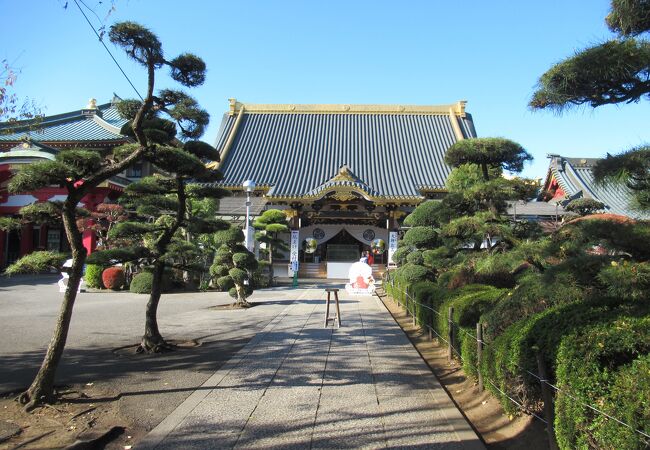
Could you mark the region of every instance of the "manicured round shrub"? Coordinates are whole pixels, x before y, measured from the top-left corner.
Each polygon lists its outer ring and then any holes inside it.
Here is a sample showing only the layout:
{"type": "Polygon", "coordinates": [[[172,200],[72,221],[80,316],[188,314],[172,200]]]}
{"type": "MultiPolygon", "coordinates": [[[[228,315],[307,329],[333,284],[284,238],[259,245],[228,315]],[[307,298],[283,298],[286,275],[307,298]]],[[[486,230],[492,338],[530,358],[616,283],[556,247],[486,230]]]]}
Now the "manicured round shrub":
{"type": "Polygon", "coordinates": [[[136,274],[133,278],[130,285],[130,292],[140,294],[147,294],[151,293],[153,281],[153,274],[147,271],[136,274]]]}
{"type": "Polygon", "coordinates": [[[489,339],[493,340],[514,323],[541,312],[553,306],[572,303],[583,300],[587,291],[576,284],[574,277],[570,274],[557,273],[552,282],[541,275],[534,273],[530,273],[520,278],[518,287],[513,290],[512,294],[496,305],[485,317],[486,334],[489,339]]]}
{"type": "Polygon", "coordinates": [[[234,287],[234,282],[232,278],[228,275],[220,277],[217,280],[217,284],[222,291],[227,291],[234,287]]]}
{"type": "Polygon", "coordinates": [[[565,449],[613,448],[624,450],[646,448],[639,434],[588,408],[584,404],[594,405],[605,412],[639,430],[643,430],[647,433],[650,429],[650,409],[648,405],[650,394],[650,315],[642,318],[627,316],[586,328],[563,339],[558,352],[557,380],[560,390],[557,395],[555,420],[556,434],[560,448],[565,449]]]}
{"type": "Polygon", "coordinates": [[[408,254],[406,258],[407,262],[412,264],[419,265],[423,265],[424,261],[424,259],[421,251],[416,250],[408,254]]]}
{"type": "Polygon", "coordinates": [[[404,219],[404,224],[411,227],[420,226],[437,226],[439,225],[436,214],[441,208],[440,202],[435,200],[429,200],[422,203],[415,208],[415,210],[404,219]]]}
{"type": "Polygon", "coordinates": [[[233,262],[236,267],[244,269],[251,268],[255,263],[255,258],[253,254],[249,252],[244,253],[237,253],[233,254],[232,259],[233,262]]]}
{"type": "Polygon", "coordinates": [[[217,277],[226,276],[228,273],[228,267],[225,265],[217,264],[213,264],[210,268],[209,270],[212,277],[217,277]]]}
{"type": "Polygon", "coordinates": [[[417,226],[408,230],[404,235],[403,242],[407,245],[413,246],[417,248],[432,248],[438,245],[438,233],[431,227],[417,226]]]}
{"type": "Polygon", "coordinates": [[[424,266],[413,264],[407,263],[401,267],[396,270],[396,276],[400,284],[404,286],[412,284],[426,279],[428,275],[428,270],[424,266]]]}
{"type": "MultiPolygon", "coordinates": [[[[539,352],[544,359],[551,382],[555,381],[556,367],[559,361],[558,348],[565,337],[598,323],[610,323],[620,317],[631,316],[647,316],[650,312],[650,304],[632,301],[624,302],[612,297],[596,297],[570,304],[556,306],[518,321],[508,328],[489,345],[484,354],[483,373],[503,390],[509,392],[521,403],[530,408],[534,408],[541,400],[539,381],[524,370],[537,373],[536,353],[539,352]]],[[[495,395],[500,398],[505,409],[515,409],[509,400],[495,390],[495,395]]]]}
{"type": "Polygon", "coordinates": [[[88,264],[84,275],[84,279],[88,287],[99,289],[103,289],[104,285],[102,279],[102,274],[106,267],[100,265],[88,264]]]}
{"type": "Polygon", "coordinates": [[[413,251],[413,248],[409,246],[399,246],[393,254],[393,261],[398,265],[402,265],[406,263],[406,259],[409,253],[413,251]]]}
{"type": "Polygon", "coordinates": [[[123,268],[119,267],[109,267],[103,271],[102,275],[102,279],[104,286],[108,289],[115,290],[119,290],[124,286],[125,282],[125,277],[124,273],[123,268]]]}
{"type": "Polygon", "coordinates": [[[246,271],[238,268],[233,268],[229,270],[229,275],[233,280],[234,282],[239,284],[243,284],[245,280],[247,280],[248,275],[246,271]]]}

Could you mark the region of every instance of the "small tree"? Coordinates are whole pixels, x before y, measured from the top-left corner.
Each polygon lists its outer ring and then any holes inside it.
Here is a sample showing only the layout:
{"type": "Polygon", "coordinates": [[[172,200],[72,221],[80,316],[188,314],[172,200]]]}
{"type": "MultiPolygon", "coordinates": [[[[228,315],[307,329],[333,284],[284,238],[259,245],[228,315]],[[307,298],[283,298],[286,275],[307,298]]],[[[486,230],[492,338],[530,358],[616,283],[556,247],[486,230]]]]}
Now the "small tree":
{"type": "MultiPolygon", "coordinates": [[[[147,177],[126,187],[123,203],[136,211],[129,220],[117,224],[108,234],[109,238],[128,239],[138,242],[136,246],[96,252],[88,260],[97,263],[138,261],[143,264],[151,265],[153,270],[152,288],[145,312],[145,329],[138,351],[153,353],[170,350],[174,348],[166,342],[160,333],[157,321],[157,311],[162,292],[166,268],[201,271],[204,267],[199,263],[201,250],[196,241],[184,239],[183,232],[190,232],[196,234],[211,233],[229,228],[228,222],[208,217],[193,216],[190,222],[188,200],[192,198],[222,197],[226,191],[218,188],[187,184],[190,178],[207,180],[213,178],[218,174],[206,168],[197,157],[181,149],[177,149],[176,158],[165,158],[166,169],[178,171],[173,177],[157,176],[147,177]]],[[[187,143],[184,148],[195,148],[187,143]]]]}
{"type": "Polygon", "coordinates": [[[111,244],[108,238],[108,234],[118,223],[127,219],[127,215],[123,206],[118,204],[102,203],[96,206],[94,211],[90,212],[90,217],[84,221],[83,230],[91,230],[97,237],[98,248],[110,248],[111,244]]]}
{"type": "Polygon", "coordinates": [[[235,300],[234,306],[243,307],[248,307],[251,305],[246,300],[253,292],[252,273],[257,267],[258,263],[253,254],[243,245],[244,239],[244,234],[240,228],[234,226],[229,229],[215,233],[215,240],[220,246],[216,254],[213,265],[211,266],[210,271],[217,284],[222,290],[227,291],[235,300]]]}
{"type": "Polygon", "coordinates": [[[283,211],[275,209],[271,209],[263,212],[254,222],[253,225],[255,229],[260,230],[255,234],[255,238],[259,241],[266,244],[268,251],[268,257],[270,272],[270,277],[272,281],[274,274],[273,267],[273,258],[281,256],[280,251],[288,251],[289,247],[284,240],[278,237],[278,233],[285,233],[289,231],[288,221],[286,215],[283,211]]]}
{"type": "Polygon", "coordinates": [[[457,167],[467,164],[474,164],[480,167],[484,182],[490,180],[490,169],[499,168],[512,172],[522,172],[525,161],[531,161],[532,157],[522,146],[510,140],[501,138],[476,138],[458,141],[449,148],[445,156],[445,160],[450,166],[457,167]]]}
{"type": "Polygon", "coordinates": [[[581,216],[585,216],[604,211],[605,204],[599,201],[593,199],[585,198],[579,198],[573,200],[569,202],[565,208],[565,210],[579,215],[581,216]]]}
{"type": "MultiPolygon", "coordinates": [[[[0,121],[13,122],[20,120],[24,120],[37,118],[41,112],[40,108],[34,101],[27,98],[20,100],[14,89],[20,70],[16,69],[5,59],[0,62],[0,121]]],[[[40,120],[32,120],[27,123],[33,126],[37,126],[40,120]]]]}
{"type": "MultiPolygon", "coordinates": [[[[10,181],[9,190],[14,193],[30,191],[53,185],[64,187],[68,192],[61,209],[64,228],[72,252],[72,263],[69,280],[56,326],[42,365],[29,389],[20,396],[20,400],[29,410],[41,403],[48,403],[54,400],[54,383],[56,370],[64,349],[77,292],[87,254],[78,223],[77,205],[102,182],[116,175],[148,154],[155,154],[158,148],[151,143],[144,132],[143,123],[154,109],[163,101],[154,95],[155,75],[157,69],[167,65],[170,69],[172,78],[186,86],[196,86],[204,81],[205,65],[195,56],[186,54],[169,61],[164,59],[161,43],[155,35],[145,28],[130,21],[112,25],[109,35],[111,42],[123,48],[130,57],[147,69],[148,76],[147,91],[143,102],[133,109],[131,127],[137,143],[122,145],[108,155],[95,149],[72,149],[59,151],[54,160],[38,162],[26,166],[10,181]]],[[[180,103],[177,112],[179,122],[189,117],[191,124],[197,116],[192,114],[194,108],[189,108],[180,103]]]]}

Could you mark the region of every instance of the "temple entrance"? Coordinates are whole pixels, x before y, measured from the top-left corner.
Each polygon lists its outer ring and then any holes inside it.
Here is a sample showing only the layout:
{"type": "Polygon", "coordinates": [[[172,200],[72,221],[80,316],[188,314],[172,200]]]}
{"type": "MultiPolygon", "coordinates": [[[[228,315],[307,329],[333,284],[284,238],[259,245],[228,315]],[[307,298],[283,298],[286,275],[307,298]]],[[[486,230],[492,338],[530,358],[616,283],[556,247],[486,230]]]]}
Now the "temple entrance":
{"type": "MultiPolygon", "coordinates": [[[[383,234],[387,232],[382,229],[373,229],[369,227],[351,226],[343,227],[339,225],[335,227],[317,226],[301,230],[304,236],[312,236],[319,241],[315,253],[307,253],[301,249],[299,253],[300,268],[299,276],[303,278],[314,278],[347,279],[350,266],[361,259],[362,252],[371,250],[370,243],[375,236],[381,235],[383,240],[383,234]]],[[[384,260],[387,254],[382,255],[375,255],[372,262],[373,272],[376,278],[381,276],[385,268],[384,260]]]]}

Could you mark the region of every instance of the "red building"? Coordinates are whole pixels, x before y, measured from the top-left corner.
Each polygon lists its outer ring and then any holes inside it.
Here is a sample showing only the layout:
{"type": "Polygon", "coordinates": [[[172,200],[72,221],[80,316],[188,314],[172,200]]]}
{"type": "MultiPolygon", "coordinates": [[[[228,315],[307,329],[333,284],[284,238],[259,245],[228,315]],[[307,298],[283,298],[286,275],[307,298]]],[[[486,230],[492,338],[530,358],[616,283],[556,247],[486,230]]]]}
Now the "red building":
{"type": "MultiPolygon", "coordinates": [[[[76,148],[110,149],[130,141],[128,137],[121,134],[120,129],[126,122],[119,114],[115,106],[120,100],[117,96],[109,103],[97,105],[93,98],[85,109],[41,118],[38,122],[24,121],[0,124],[0,216],[17,216],[21,207],[38,202],[62,200],[66,197],[66,189],[56,186],[40,189],[35,191],[10,194],[7,189],[8,184],[13,175],[24,165],[47,159],[53,160],[61,149],[76,148]]],[[[69,248],[62,227],[31,224],[24,224],[20,230],[0,231],[0,269],[5,267],[20,257],[37,249],[64,251],[69,248]]],[[[111,202],[118,198],[130,179],[142,177],[142,165],[135,165],[119,176],[115,176],[96,188],[93,192],[82,199],[82,206],[91,211],[100,203],[111,202]]],[[[84,235],[84,243],[89,252],[93,251],[96,245],[94,232],[86,231],[84,235]]]]}

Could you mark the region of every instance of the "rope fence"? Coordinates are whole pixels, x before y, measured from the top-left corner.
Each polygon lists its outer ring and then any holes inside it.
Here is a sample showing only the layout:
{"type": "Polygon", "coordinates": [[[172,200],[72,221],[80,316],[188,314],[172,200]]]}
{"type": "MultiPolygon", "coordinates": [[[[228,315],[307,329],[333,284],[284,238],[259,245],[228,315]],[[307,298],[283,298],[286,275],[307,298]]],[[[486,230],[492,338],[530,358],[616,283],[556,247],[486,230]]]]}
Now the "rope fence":
{"type": "MultiPolygon", "coordinates": [[[[542,395],[544,399],[544,408],[546,419],[540,416],[516,400],[490,380],[486,380],[489,384],[522,411],[532,416],[546,425],[549,433],[550,448],[558,448],[555,439],[553,428],[553,410],[552,406],[553,398],[549,395],[545,395],[545,391],[549,388],[556,393],[561,393],[594,412],[627,428],[637,434],[640,441],[646,445],[650,445],[650,438],[649,434],[632,426],[592,405],[585,402],[573,394],[549,382],[545,374],[546,370],[541,355],[538,354],[538,367],[543,376],[533,372],[515,363],[516,367],[523,373],[528,374],[539,382],[542,389],[542,395]],[[550,415],[551,420],[547,420],[550,415]]],[[[429,324],[419,323],[416,311],[416,306],[432,312],[441,318],[445,318],[443,313],[427,305],[417,301],[408,291],[408,286],[404,290],[387,272],[382,277],[383,284],[390,283],[393,290],[396,284],[399,297],[406,299],[406,305],[399,299],[393,297],[393,300],[400,304],[413,319],[413,325],[422,326],[429,331],[430,338],[434,334],[448,346],[450,359],[454,353],[462,363],[468,364],[468,362],[454,346],[453,331],[457,329],[475,341],[479,349],[490,345],[486,342],[462,327],[452,319],[453,308],[451,308],[446,319],[449,324],[449,336],[445,338],[429,324]]],[[[479,376],[479,390],[482,390],[484,374],[480,371],[480,355],[478,362],[474,368],[479,376]]],[[[482,330],[482,325],[477,323],[477,330],[482,330]]]]}

